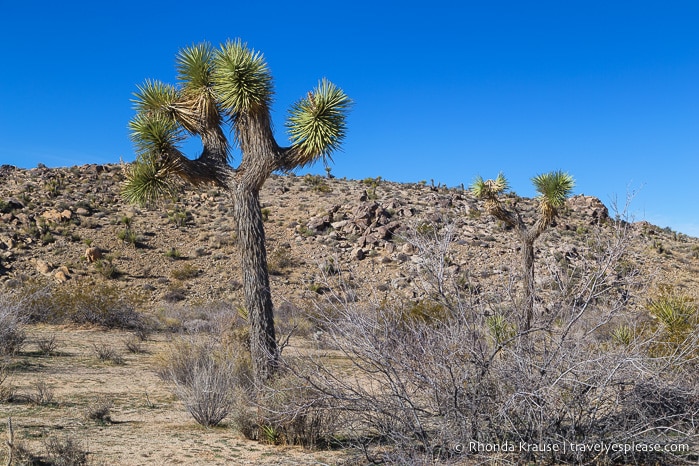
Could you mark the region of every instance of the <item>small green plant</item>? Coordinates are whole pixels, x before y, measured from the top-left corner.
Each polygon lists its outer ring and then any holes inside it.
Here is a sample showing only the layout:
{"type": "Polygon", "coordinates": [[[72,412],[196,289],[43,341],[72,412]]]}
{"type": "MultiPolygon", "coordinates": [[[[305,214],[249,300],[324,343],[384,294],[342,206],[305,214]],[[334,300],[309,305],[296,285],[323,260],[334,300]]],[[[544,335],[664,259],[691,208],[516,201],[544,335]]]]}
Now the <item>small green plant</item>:
{"type": "Polygon", "coordinates": [[[415,320],[424,322],[428,324],[436,323],[444,320],[447,316],[448,311],[443,304],[427,299],[422,299],[424,300],[412,301],[403,311],[403,320],[415,320]]]}
{"type": "Polygon", "coordinates": [[[265,222],[269,221],[270,209],[266,207],[261,209],[262,219],[265,222]]]}
{"type": "Polygon", "coordinates": [[[182,256],[180,252],[175,248],[172,248],[165,253],[165,257],[174,260],[180,259],[182,256]]]}
{"type": "Polygon", "coordinates": [[[651,353],[659,355],[674,354],[681,350],[691,357],[697,355],[698,350],[690,337],[699,327],[699,314],[695,300],[676,291],[673,286],[666,284],[660,284],[655,294],[647,301],[646,306],[651,315],[658,323],[661,331],[660,340],[651,349],[651,353]]]}
{"type": "Polygon", "coordinates": [[[261,439],[260,440],[264,443],[272,445],[278,445],[281,443],[282,435],[276,427],[272,425],[261,425],[260,428],[261,439]]]}
{"type": "Polygon", "coordinates": [[[376,190],[382,180],[381,176],[374,178],[368,177],[361,181],[367,188],[367,195],[368,199],[376,199],[378,198],[376,190]]]}
{"type": "Polygon", "coordinates": [[[659,320],[662,326],[672,335],[680,335],[686,333],[696,321],[697,315],[697,309],[693,299],[687,296],[679,294],[671,285],[663,284],[659,285],[657,295],[648,300],[647,307],[652,316],[659,320]]]}
{"type": "Polygon", "coordinates": [[[45,245],[53,243],[56,241],[55,238],[51,232],[47,232],[42,235],[40,239],[43,244],[45,245]]]}
{"type": "Polygon", "coordinates": [[[416,233],[419,235],[423,236],[434,235],[436,229],[434,224],[430,222],[421,222],[417,225],[416,229],[416,233]]]}
{"type": "Polygon", "coordinates": [[[315,175],[307,174],[304,178],[304,183],[308,186],[314,191],[323,193],[327,193],[332,192],[332,189],[328,183],[326,179],[319,175],[315,175]]]}
{"type": "Polygon", "coordinates": [[[486,318],[486,324],[493,339],[496,345],[499,345],[514,337],[516,333],[516,329],[514,325],[508,322],[505,317],[499,314],[494,314],[486,318]]]}
{"type": "Polygon", "coordinates": [[[126,228],[117,232],[117,238],[122,241],[129,244],[135,245],[138,241],[138,235],[130,228],[126,228]]]}
{"type": "Polygon", "coordinates": [[[328,276],[332,275],[336,275],[340,273],[340,268],[336,262],[334,258],[330,257],[323,262],[321,269],[324,275],[328,276]]]}
{"type": "Polygon", "coordinates": [[[95,262],[95,268],[99,274],[108,279],[114,279],[120,277],[121,273],[114,264],[112,257],[106,257],[95,262]]]}
{"type": "Polygon", "coordinates": [[[182,281],[194,278],[198,276],[200,272],[198,268],[190,264],[186,264],[181,267],[171,271],[171,278],[182,281]]]}
{"type": "Polygon", "coordinates": [[[193,223],[193,218],[192,214],[184,209],[178,207],[172,211],[170,211],[167,213],[169,221],[178,227],[185,227],[189,223],[193,223]]]}
{"type": "Polygon", "coordinates": [[[60,193],[60,192],[64,185],[63,181],[63,177],[60,176],[49,180],[44,183],[43,190],[51,197],[57,197],[60,193]]]}
{"type": "Polygon", "coordinates": [[[118,223],[122,224],[128,228],[132,227],[133,221],[133,217],[126,215],[119,217],[118,223]]]}
{"type": "Polygon", "coordinates": [[[634,331],[627,324],[621,324],[611,331],[611,336],[614,342],[620,345],[624,346],[628,346],[633,341],[634,337],[634,331]]]}
{"type": "Polygon", "coordinates": [[[299,225],[299,226],[297,230],[299,234],[305,237],[311,237],[315,235],[315,231],[311,229],[306,225],[304,224],[299,225]]]}
{"type": "Polygon", "coordinates": [[[282,275],[284,271],[296,265],[296,262],[290,253],[290,248],[282,247],[278,247],[271,252],[268,257],[268,265],[269,273],[273,275],[282,275]]]}

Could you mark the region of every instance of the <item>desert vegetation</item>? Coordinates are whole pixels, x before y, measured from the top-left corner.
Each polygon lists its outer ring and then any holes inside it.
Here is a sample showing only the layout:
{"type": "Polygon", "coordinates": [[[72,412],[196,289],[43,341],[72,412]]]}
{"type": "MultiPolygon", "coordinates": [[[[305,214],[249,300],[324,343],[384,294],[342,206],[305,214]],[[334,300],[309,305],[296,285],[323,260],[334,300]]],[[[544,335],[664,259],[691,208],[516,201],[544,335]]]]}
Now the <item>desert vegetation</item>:
{"type": "MultiPolygon", "coordinates": [[[[511,266],[502,277],[484,276],[464,267],[461,220],[488,225],[489,217],[455,215],[447,210],[438,218],[409,218],[393,235],[396,262],[412,269],[410,294],[386,290],[347,264],[365,264],[373,258],[328,258],[309,265],[289,247],[271,248],[276,280],[287,279],[305,267],[318,289],[299,299],[281,299],[275,315],[280,353],[276,375],[261,384],[253,375],[248,312],[243,302],[183,302],[153,305],[142,292],[123,294],[118,287],[124,280],[92,275],[97,281],[88,288],[75,279],[55,286],[38,280],[7,287],[2,295],[2,410],[14,425],[5,455],[15,464],[87,464],[93,460],[129,462],[118,451],[105,452],[105,443],[90,443],[92,429],[103,429],[105,442],[128,436],[129,429],[166,429],[179,449],[202,441],[195,457],[179,461],[221,463],[253,461],[264,465],[266,456],[278,454],[297,464],[470,464],[483,462],[561,464],[691,464],[697,460],[696,418],[699,408],[696,384],[699,323],[696,299],[682,283],[653,280],[634,251],[657,254],[637,241],[653,227],[626,221],[624,213],[567,230],[550,243],[544,231],[538,240],[550,249],[539,251],[532,315],[521,312],[522,280],[521,257],[516,249],[499,267],[511,266]],[[128,381],[139,373],[144,382],[138,387],[122,382],[126,391],[106,387],[97,393],[76,392],[76,381],[102,373],[128,381]],[[43,429],[28,437],[32,410],[62,429],[43,429]],[[55,365],[65,373],[60,380],[32,378],[33,370],[48,371],[55,365]],[[181,428],[170,425],[172,413],[179,413],[181,428]],[[412,260],[399,262],[408,251],[412,260]]],[[[516,233],[493,222],[493,233],[478,244],[492,244],[500,236],[516,242],[516,233]]],[[[525,216],[538,217],[537,204],[518,199],[525,216]]],[[[560,206],[560,224],[546,229],[554,232],[576,215],[560,206]]],[[[190,259],[172,260],[160,252],[152,252],[173,270],[190,259]]],[[[146,441],[141,447],[164,459],[172,447],[149,448],[146,441]]],[[[334,231],[320,231],[315,238],[314,243],[334,231]]],[[[657,241],[659,229],[648,240],[657,241]]]]}
{"type": "Polygon", "coordinates": [[[93,165],[63,169],[0,167],[0,414],[5,441],[0,457],[7,464],[695,464],[699,459],[699,365],[699,240],[631,218],[627,205],[608,209],[599,199],[572,195],[573,178],[561,171],[540,175],[532,180],[540,196],[530,200],[508,191],[505,176],[451,189],[437,181],[398,185],[379,176],[356,181],[327,176],[278,173],[328,158],[341,144],[349,99],[326,79],[290,109],[291,147],[278,147],[270,130],[271,76],[261,55],[239,42],[229,42],[215,50],[206,43],[183,49],[177,57],[178,86],[149,80],[137,90],[132,133],[140,157],[130,166],[93,165]],[[200,137],[204,151],[194,160],[177,149],[185,137],[200,137]],[[235,136],[230,143],[224,134],[229,124],[235,136]],[[240,149],[240,162],[234,167],[234,148],[240,149]]]}

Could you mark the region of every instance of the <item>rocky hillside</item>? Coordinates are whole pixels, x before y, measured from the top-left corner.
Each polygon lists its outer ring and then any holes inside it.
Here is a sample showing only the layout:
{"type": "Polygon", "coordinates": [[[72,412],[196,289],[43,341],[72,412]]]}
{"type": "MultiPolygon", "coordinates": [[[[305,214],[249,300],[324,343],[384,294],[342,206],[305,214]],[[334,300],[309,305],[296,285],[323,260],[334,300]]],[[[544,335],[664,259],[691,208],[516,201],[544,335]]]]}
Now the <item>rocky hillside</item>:
{"type": "MultiPolygon", "coordinates": [[[[119,165],[88,165],[61,169],[0,167],[0,288],[16,288],[27,282],[48,282],[56,286],[112,284],[128,293],[141,294],[155,307],[177,302],[241,301],[242,290],[231,202],[225,193],[213,188],[201,192],[184,191],[179,199],[148,209],[125,204],[118,193],[124,176],[119,165]]],[[[352,285],[356,299],[375,298],[419,299],[425,291],[419,272],[426,259],[420,244],[431,237],[443,238],[444,226],[449,225],[450,237],[445,273],[474,289],[500,292],[519,271],[517,236],[484,212],[481,204],[466,191],[422,184],[399,184],[373,178],[359,181],[310,176],[272,176],[261,192],[274,300],[296,302],[330,291],[327,287],[339,277],[352,285]]],[[[645,276],[648,284],[667,283],[699,298],[699,240],[642,222],[628,225],[628,249],[621,261],[645,276]]],[[[608,209],[597,198],[578,196],[571,198],[560,218],[537,242],[537,263],[542,271],[566,264],[570,267],[590,258],[598,241],[610,237],[612,229],[608,209]]],[[[536,207],[534,201],[511,196],[525,217],[532,217],[536,207]]],[[[541,281],[551,274],[537,273],[541,281]]]]}

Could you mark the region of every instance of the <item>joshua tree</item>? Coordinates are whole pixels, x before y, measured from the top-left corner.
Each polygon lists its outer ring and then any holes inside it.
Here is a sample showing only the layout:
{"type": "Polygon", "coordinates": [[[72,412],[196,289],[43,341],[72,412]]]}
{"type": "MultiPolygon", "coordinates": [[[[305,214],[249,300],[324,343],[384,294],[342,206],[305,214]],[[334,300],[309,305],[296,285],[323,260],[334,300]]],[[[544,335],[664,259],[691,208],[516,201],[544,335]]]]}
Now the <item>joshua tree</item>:
{"type": "Polygon", "coordinates": [[[555,171],[535,176],[532,181],[538,193],[537,199],[539,203],[539,214],[532,226],[528,226],[515,206],[508,208],[502,203],[501,196],[509,187],[507,180],[501,172],[496,179],[484,181],[479,175],[471,187],[472,194],[485,201],[485,208],[488,213],[514,229],[522,244],[523,300],[522,304],[525,315],[525,330],[530,329],[535,297],[534,282],[534,242],[548,227],[557,215],[559,209],[570,195],[574,186],[574,179],[568,174],[561,171],[555,171]]]}
{"type": "Polygon", "coordinates": [[[227,42],[215,50],[208,42],[181,49],[176,58],[178,86],[148,79],[134,94],[135,116],[130,123],[131,136],[137,152],[136,162],[128,168],[123,194],[129,202],[149,203],[162,197],[174,195],[182,181],[195,186],[216,185],[229,193],[233,204],[233,214],[237,227],[245,300],[251,329],[250,346],[254,375],[257,382],[264,382],[274,373],[278,357],[266,256],[265,235],[259,197],[260,188],[274,170],[290,170],[310,164],[321,158],[326,164],[332,152],[338,149],[345,135],[346,118],[351,102],[341,89],[325,79],[321,80],[316,88],[291,106],[286,126],[291,138],[290,147],[279,147],[273,135],[270,112],[273,94],[272,77],[262,54],[237,40],[227,42]],[[188,158],[180,150],[180,143],[191,135],[201,138],[203,149],[197,159],[188,158]],[[232,144],[240,149],[240,159],[236,167],[233,163],[232,144]],[[230,125],[234,137],[230,142],[225,133],[225,125],[230,125]]]}

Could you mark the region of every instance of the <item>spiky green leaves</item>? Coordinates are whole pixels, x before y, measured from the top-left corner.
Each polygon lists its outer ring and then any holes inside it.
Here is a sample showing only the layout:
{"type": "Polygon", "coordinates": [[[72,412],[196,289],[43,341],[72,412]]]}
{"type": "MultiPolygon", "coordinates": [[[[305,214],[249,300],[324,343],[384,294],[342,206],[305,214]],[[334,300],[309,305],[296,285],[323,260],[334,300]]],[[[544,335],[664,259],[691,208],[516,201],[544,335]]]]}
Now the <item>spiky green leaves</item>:
{"type": "Polygon", "coordinates": [[[246,44],[237,39],[236,41],[227,41],[216,53],[214,59],[213,81],[215,90],[222,107],[234,115],[238,113],[262,109],[266,111],[271,101],[273,93],[272,77],[262,54],[251,49],[246,44]]]}
{"type": "Polygon", "coordinates": [[[131,138],[136,149],[137,154],[142,155],[152,154],[157,155],[166,154],[178,149],[178,144],[184,139],[179,125],[171,118],[167,115],[159,113],[138,113],[129,124],[131,132],[131,138]]]}
{"type": "Polygon", "coordinates": [[[550,222],[556,214],[557,209],[563,206],[566,200],[571,194],[575,184],[573,177],[567,173],[560,170],[538,175],[532,178],[532,182],[539,194],[537,198],[539,199],[541,213],[544,220],[550,222]]]}
{"type": "Polygon", "coordinates": [[[501,171],[495,179],[485,180],[480,176],[478,176],[471,186],[471,191],[475,197],[482,199],[489,199],[493,200],[509,188],[509,184],[503,173],[501,171]]]}
{"type": "Polygon", "coordinates": [[[328,80],[323,78],[317,87],[304,98],[295,103],[290,110],[290,115],[286,124],[293,146],[300,155],[298,165],[302,166],[313,162],[319,157],[323,157],[324,161],[329,158],[331,153],[339,148],[346,134],[346,122],[347,114],[351,105],[351,101],[343,91],[328,80]]]}
{"type": "Polygon", "coordinates": [[[164,114],[170,112],[172,105],[178,100],[178,93],[174,86],[162,82],[157,80],[146,80],[144,84],[137,87],[138,91],[134,93],[134,99],[132,99],[136,111],[141,114],[152,113],[164,114]]]}
{"type": "Polygon", "coordinates": [[[212,71],[213,49],[209,43],[197,44],[181,49],[177,56],[176,63],[178,75],[178,80],[182,83],[185,93],[192,91],[198,93],[212,85],[212,71]]]}
{"type": "Polygon", "coordinates": [[[167,197],[174,197],[176,193],[178,185],[176,180],[172,175],[174,170],[173,163],[164,158],[149,154],[138,156],[138,159],[125,170],[126,180],[121,192],[122,196],[127,202],[143,205],[147,205],[167,197]]]}
{"type": "Polygon", "coordinates": [[[175,161],[179,152],[178,145],[183,139],[181,128],[169,115],[161,112],[144,112],[136,115],[129,124],[132,139],[138,155],[137,159],[131,166],[126,169],[126,182],[122,190],[122,195],[126,201],[143,205],[151,203],[160,198],[173,196],[177,186],[172,176],[176,170],[175,161]]]}

